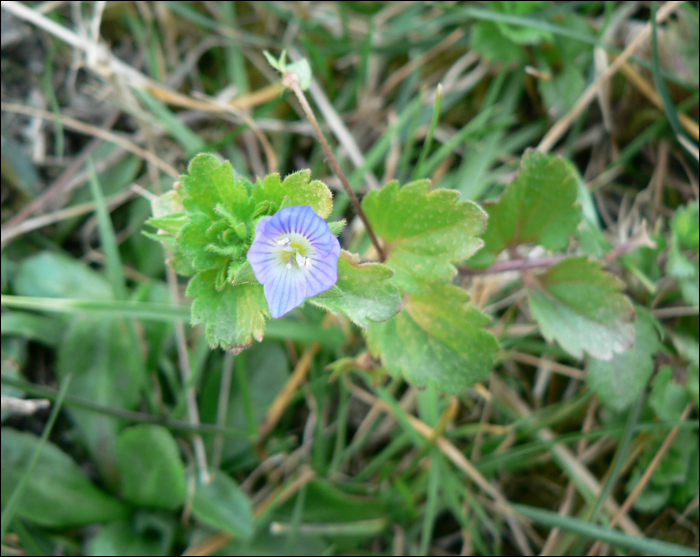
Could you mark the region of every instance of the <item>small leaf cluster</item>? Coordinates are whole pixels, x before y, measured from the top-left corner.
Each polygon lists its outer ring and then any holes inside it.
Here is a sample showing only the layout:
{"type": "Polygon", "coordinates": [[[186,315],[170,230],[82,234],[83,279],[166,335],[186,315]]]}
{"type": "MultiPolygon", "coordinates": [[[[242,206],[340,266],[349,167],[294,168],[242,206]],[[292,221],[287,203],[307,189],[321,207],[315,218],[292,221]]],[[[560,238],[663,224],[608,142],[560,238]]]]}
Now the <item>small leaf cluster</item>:
{"type": "Polygon", "coordinates": [[[310,179],[310,170],[301,170],[282,179],[279,174],[271,174],[254,183],[241,176],[237,176],[229,162],[221,162],[212,154],[200,154],[194,158],[174,189],[153,201],[153,217],[147,223],[159,229],[158,234],[150,235],[172,250],[170,262],[178,273],[191,277],[187,291],[188,296],[194,298],[192,309],[192,324],[204,324],[210,345],[237,351],[263,338],[266,317],[269,313],[261,285],[256,280],[245,257],[253,240],[258,221],[265,216],[273,214],[282,208],[294,205],[310,205],[322,218],[328,218],[332,209],[332,194],[326,185],[319,181],[310,179]]]}

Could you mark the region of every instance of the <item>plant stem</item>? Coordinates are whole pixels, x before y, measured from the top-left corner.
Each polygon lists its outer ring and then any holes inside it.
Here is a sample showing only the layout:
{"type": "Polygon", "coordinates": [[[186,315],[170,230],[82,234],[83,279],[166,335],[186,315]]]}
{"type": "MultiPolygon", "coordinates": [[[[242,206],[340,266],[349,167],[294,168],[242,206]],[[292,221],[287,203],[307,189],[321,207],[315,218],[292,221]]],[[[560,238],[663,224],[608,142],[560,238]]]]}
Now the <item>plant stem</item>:
{"type": "Polygon", "coordinates": [[[323,149],[335,174],[340,180],[357,214],[363,222],[372,243],[379,255],[381,262],[386,259],[385,253],[376,236],[357,197],[323,133],[311,107],[310,106],[300,85],[298,76],[292,72],[284,74],[282,82],[285,87],[292,90],[298,99],[307,117],[311,123],[317,135],[323,149]]]}
{"type": "MultiPolygon", "coordinates": [[[[199,414],[194,386],[190,385],[191,368],[187,349],[184,322],[177,320],[175,324],[175,328],[179,366],[182,384],[186,391],[186,399],[189,424],[200,426],[199,414]]],[[[193,446],[201,481],[205,485],[210,483],[211,479],[209,472],[206,453],[202,437],[199,433],[194,433],[192,437],[193,446]]],[[[166,265],[166,273],[171,296],[175,304],[179,304],[179,294],[177,284],[177,277],[174,270],[170,265],[166,265]]]]}
{"type": "Polygon", "coordinates": [[[458,272],[462,275],[473,275],[494,274],[511,271],[542,267],[549,267],[565,259],[567,256],[555,256],[551,257],[533,260],[517,259],[499,262],[492,265],[484,269],[472,269],[468,267],[460,267],[458,272]]]}

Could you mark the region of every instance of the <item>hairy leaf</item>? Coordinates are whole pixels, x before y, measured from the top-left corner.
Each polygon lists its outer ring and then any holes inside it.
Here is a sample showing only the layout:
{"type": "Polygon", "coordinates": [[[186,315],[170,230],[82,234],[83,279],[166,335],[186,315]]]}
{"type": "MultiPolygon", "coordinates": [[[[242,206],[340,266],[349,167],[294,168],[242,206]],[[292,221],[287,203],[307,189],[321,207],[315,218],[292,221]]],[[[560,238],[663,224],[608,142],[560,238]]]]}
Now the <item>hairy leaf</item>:
{"type": "Polygon", "coordinates": [[[489,215],[488,227],[483,237],[485,244],[472,263],[482,266],[490,265],[497,255],[506,248],[525,243],[536,243],[553,250],[562,250],[567,246],[570,234],[574,233],[581,217],[581,209],[576,203],[578,188],[576,179],[568,164],[561,158],[531,150],[522,157],[520,173],[507,187],[497,202],[483,205],[489,215]]]}
{"type": "Polygon", "coordinates": [[[619,412],[626,410],[640,396],[653,372],[654,368],[654,357],[660,346],[659,338],[654,320],[648,312],[638,309],[638,318],[634,323],[635,335],[634,344],[631,348],[613,356],[610,361],[591,359],[587,370],[586,379],[589,386],[598,396],[605,405],[619,412]]]}
{"type": "Polygon", "coordinates": [[[380,190],[371,192],[365,196],[362,205],[373,228],[389,247],[390,253],[385,263],[395,271],[395,283],[410,292],[418,293],[422,290],[424,283],[449,280],[457,273],[453,263],[467,259],[484,243],[477,235],[483,233],[486,222],[486,214],[473,202],[460,202],[458,191],[440,189],[430,192],[427,179],[408,183],[400,188],[397,181],[390,182],[380,190]]]}
{"type": "Polygon", "coordinates": [[[187,296],[195,298],[192,307],[192,324],[196,325],[200,324],[205,325],[206,336],[211,346],[230,350],[239,351],[252,344],[253,339],[262,340],[265,327],[265,317],[268,313],[267,303],[264,296],[262,285],[249,283],[236,285],[225,284],[219,291],[215,287],[218,270],[200,272],[191,279],[187,289],[187,296]]]}
{"type": "Polygon", "coordinates": [[[562,261],[538,276],[528,287],[530,305],[533,316],[538,323],[545,338],[551,341],[556,340],[567,352],[580,359],[585,351],[599,359],[610,360],[616,354],[633,346],[635,333],[633,323],[635,311],[629,299],[619,292],[625,287],[620,280],[602,269],[602,263],[582,257],[573,257],[562,261]]]}
{"type": "Polygon", "coordinates": [[[254,207],[249,198],[248,192],[243,184],[235,179],[233,169],[229,161],[221,163],[213,154],[200,154],[193,158],[189,165],[187,174],[181,177],[182,204],[190,212],[201,211],[213,219],[215,215],[215,207],[219,204],[223,204],[228,211],[236,215],[243,221],[247,220],[251,215],[254,207]]]}
{"type": "Polygon", "coordinates": [[[252,194],[256,203],[260,204],[266,201],[270,203],[270,213],[275,212],[284,206],[291,205],[310,205],[318,215],[325,219],[330,215],[333,207],[332,194],[329,188],[322,182],[318,180],[311,181],[311,170],[304,169],[289,175],[282,181],[280,175],[276,173],[266,176],[263,181],[259,181],[254,185],[252,194]],[[286,204],[284,198],[288,198],[286,204]]]}
{"type": "Polygon", "coordinates": [[[338,262],[338,280],[335,288],[337,292],[331,297],[325,292],[310,299],[311,303],[333,312],[342,311],[354,322],[360,326],[366,328],[373,322],[380,322],[392,318],[399,310],[401,304],[399,290],[388,281],[394,274],[392,270],[384,265],[376,263],[360,263],[358,258],[343,250],[338,262]]]}
{"type": "Polygon", "coordinates": [[[433,382],[439,390],[456,394],[477,382],[487,378],[491,370],[493,356],[498,349],[498,344],[494,336],[482,328],[490,320],[468,302],[468,296],[463,290],[451,285],[433,285],[427,293],[407,295],[404,301],[404,309],[393,319],[380,323],[371,323],[368,332],[368,338],[372,352],[381,356],[382,363],[394,374],[403,374],[412,383],[423,385],[433,382]]]}

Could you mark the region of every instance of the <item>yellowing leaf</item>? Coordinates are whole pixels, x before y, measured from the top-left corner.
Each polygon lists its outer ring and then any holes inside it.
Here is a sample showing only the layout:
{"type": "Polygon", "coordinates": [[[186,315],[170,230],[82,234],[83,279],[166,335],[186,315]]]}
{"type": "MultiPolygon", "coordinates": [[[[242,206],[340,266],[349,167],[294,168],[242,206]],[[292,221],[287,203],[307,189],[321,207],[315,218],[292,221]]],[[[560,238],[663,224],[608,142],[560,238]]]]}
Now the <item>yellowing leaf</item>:
{"type": "Polygon", "coordinates": [[[583,257],[575,257],[564,260],[548,269],[544,274],[537,276],[536,283],[529,286],[528,291],[531,310],[545,337],[550,341],[555,340],[568,352],[578,359],[586,352],[599,359],[610,360],[615,355],[633,346],[635,335],[633,321],[636,315],[632,303],[621,291],[624,285],[620,280],[602,269],[603,264],[583,257]]]}
{"type": "Polygon", "coordinates": [[[410,382],[424,386],[431,382],[441,391],[457,394],[479,381],[486,380],[491,370],[494,353],[498,350],[498,344],[494,336],[483,328],[489,319],[468,302],[468,295],[461,289],[451,285],[433,285],[427,293],[407,295],[404,301],[404,310],[391,320],[370,325],[367,335],[372,353],[380,356],[384,365],[394,374],[403,374],[410,382]]]}

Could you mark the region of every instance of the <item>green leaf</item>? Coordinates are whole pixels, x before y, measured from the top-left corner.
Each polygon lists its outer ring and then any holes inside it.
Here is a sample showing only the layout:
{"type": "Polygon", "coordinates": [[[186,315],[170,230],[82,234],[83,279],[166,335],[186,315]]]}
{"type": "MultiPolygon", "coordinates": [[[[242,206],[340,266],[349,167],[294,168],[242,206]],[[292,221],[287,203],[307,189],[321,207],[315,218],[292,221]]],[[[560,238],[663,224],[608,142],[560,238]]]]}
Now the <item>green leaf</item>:
{"type": "Polygon", "coordinates": [[[394,274],[392,270],[386,266],[378,263],[369,263],[361,264],[359,258],[343,250],[338,262],[338,279],[336,287],[340,294],[330,298],[325,292],[310,299],[311,303],[333,312],[342,311],[354,322],[360,326],[366,328],[373,322],[380,322],[389,319],[398,313],[401,303],[399,290],[389,280],[394,274]]]}
{"type": "Polygon", "coordinates": [[[490,265],[497,255],[506,248],[525,243],[536,243],[553,250],[563,250],[568,244],[570,235],[574,233],[581,218],[581,209],[576,203],[578,192],[577,180],[569,165],[562,158],[530,150],[522,157],[520,173],[506,188],[498,202],[483,205],[489,216],[488,227],[483,237],[485,244],[474,260],[480,266],[490,265]]]}
{"type": "Polygon", "coordinates": [[[637,399],[644,389],[654,370],[654,357],[659,349],[660,344],[654,320],[648,312],[637,308],[638,317],[634,324],[635,333],[634,344],[631,348],[613,356],[609,361],[591,359],[586,374],[586,381],[588,385],[598,396],[605,405],[619,412],[626,410],[637,399]]]}
{"type": "MultiPolygon", "coordinates": [[[[55,445],[48,441],[43,448],[33,472],[26,485],[17,512],[19,516],[51,528],[61,528],[110,521],[123,518],[128,514],[128,509],[121,503],[94,486],[75,462],[55,445]]],[[[0,440],[2,455],[2,504],[4,505],[29,464],[39,442],[39,438],[33,434],[20,432],[10,428],[3,428],[0,440]]]]}
{"type": "Polygon", "coordinates": [[[674,381],[674,376],[673,369],[669,366],[661,367],[652,384],[652,388],[649,398],[649,403],[659,418],[666,421],[678,421],[682,413],[690,398],[686,388],[682,385],[674,381]]]}
{"type": "Polygon", "coordinates": [[[212,220],[205,214],[195,212],[188,215],[187,223],[183,226],[178,235],[177,239],[179,250],[183,256],[187,258],[195,269],[200,270],[205,270],[219,267],[224,264],[227,258],[223,255],[210,250],[208,247],[214,244],[214,239],[206,232],[213,224],[212,220]]]}
{"type": "Polygon", "coordinates": [[[254,284],[225,285],[220,291],[215,288],[217,270],[200,272],[191,279],[185,295],[196,298],[192,305],[192,325],[205,325],[206,336],[212,348],[220,347],[224,349],[239,352],[252,344],[253,340],[262,340],[265,329],[265,317],[269,312],[262,285],[254,284]]]}
{"type": "Polygon", "coordinates": [[[342,220],[330,222],[328,223],[330,231],[336,236],[339,236],[342,231],[346,225],[346,220],[344,219],[340,219],[342,220]]]}
{"type": "Polygon", "coordinates": [[[497,25],[489,21],[482,21],[474,24],[471,29],[470,44],[473,50],[487,59],[494,62],[503,62],[507,64],[517,62],[525,57],[525,51],[502,36],[497,25]]]}
{"type": "Polygon", "coordinates": [[[301,90],[306,90],[310,87],[312,80],[312,73],[311,68],[307,59],[301,58],[295,62],[286,66],[286,73],[295,73],[299,77],[301,90]]]}
{"type": "Polygon", "coordinates": [[[184,213],[184,207],[179,185],[176,189],[172,189],[161,195],[151,199],[151,205],[152,213],[154,218],[160,218],[167,217],[171,215],[184,213]]]}
{"type": "MultiPolygon", "coordinates": [[[[131,321],[94,316],[77,317],[58,350],[57,374],[63,381],[67,375],[73,374],[68,394],[108,406],[134,410],[140,399],[140,392],[146,381],[145,363],[140,340],[131,321]]],[[[77,426],[104,480],[116,488],[118,479],[116,440],[120,422],[111,417],[71,407],[68,411],[77,426]]]]}
{"type": "Polygon", "coordinates": [[[186,492],[184,469],[176,442],[168,430],[162,426],[145,424],[131,427],[121,433],[117,441],[118,459],[121,484],[121,493],[126,500],[138,506],[154,507],[174,511],[184,503],[186,492]]]}
{"type": "Polygon", "coordinates": [[[268,63],[275,69],[282,73],[286,72],[285,71],[286,65],[286,52],[284,49],[281,53],[279,59],[275,59],[267,50],[264,50],[263,53],[268,63]]]}
{"type": "Polygon", "coordinates": [[[486,222],[486,215],[476,204],[467,201],[459,202],[459,192],[443,189],[429,191],[429,181],[421,180],[407,184],[400,188],[398,182],[392,181],[379,190],[372,191],[365,196],[362,205],[376,233],[387,243],[390,253],[385,263],[396,272],[394,282],[402,288],[415,293],[420,292],[426,282],[450,280],[457,272],[453,263],[469,258],[484,243],[477,236],[483,232],[486,222]]]}
{"type": "Polygon", "coordinates": [[[22,261],[14,279],[14,292],[24,296],[37,297],[68,298],[103,300],[113,299],[113,294],[109,282],[101,275],[85,264],[74,259],[52,252],[42,252],[22,261]]]}
{"type": "Polygon", "coordinates": [[[88,555],[97,556],[129,555],[138,556],[156,556],[165,554],[162,542],[153,538],[151,531],[143,534],[136,531],[129,520],[123,520],[108,523],[87,543],[88,555]]]}
{"type": "MultiPolygon", "coordinates": [[[[255,431],[264,418],[267,411],[288,380],[290,373],[290,364],[286,353],[279,343],[266,340],[259,344],[255,344],[237,357],[234,363],[234,371],[238,378],[244,373],[246,380],[242,382],[234,380],[238,388],[231,389],[225,425],[233,430],[242,431],[255,431]],[[241,388],[241,383],[247,383],[247,389],[241,388]]],[[[212,373],[207,379],[201,393],[200,405],[203,422],[215,423],[221,384],[221,373],[212,373]]],[[[228,439],[223,447],[222,456],[223,462],[229,462],[242,457],[242,453],[248,450],[252,452],[253,442],[248,439],[228,439]]]]}
{"type": "Polygon", "coordinates": [[[144,223],[169,233],[177,235],[182,227],[186,224],[187,220],[186,213],[182,212],[174,213],[160,217],[154,217],[148,220],[144,223]]]}
{"type": "Polygon", "coordinates": [[[229,212],[237,216],[241,221],[245,221],[252,215],[253,205],[250,201],[248,191],[241,182],[235,180],[234,172],[230,162],[226,161],[222,163],[213,154],[200,154],[193,158],[188,167],[188,174],[181,177],[182,193],[182,201],[188,212],[200,211],[206,214],[213,220],[215,216],[215,208],[218,203],[222,203],[229,212]]]}
{"type": "Polygon", "coordinates": [[[610,360],[616,354],[633,346],[635,331],[631,322],[635,317],[635,310],[629,299],[619,292],[625,287],[621,280],[602,270],[603,264],[583,257],[573,257],[564,260],[548,269],[545,273],[538,275],[528,287],[529,300],[532,313],[546,339],[557,342],[574,357],[582,358],[584,351],[599,359],[610,360]]]}
{"type": "Polygon", "coordinates": [[[367,335],[372,353],[380,355],[384,365],[394,374],[404,374],[410,382],[423,386],[432,381],[439,390],[454,394],[461,393],[468,387],[487,378],[491,370],[494,353],[498,350],[498,342],[492,334],[482,328],[490,320],[469,303],[468,295],[461,289],[451,285],[434,285],[424,294],[412,294],[405,297],[403,310],[393,319],[380,323],[371,323],[367,335]]]}
{"type": "Polygon", "coordinates": [[[697,201],[677,210],[671,222],[672,234],[669,250],[667,266],[667,273],[679,282],[683,297],[688,304],[697,306],[700,299],[700,267],[697,252],[699,240],[699,205],[697,201]],[[687,255],[684,250],[691,250],[695,252],[692,258],[687,255]]]}
{"type": "Polygon", "coordinates": [[[286,198],[289,197],[289,205],[310,205],[318,215],[325,219],[329,217],[333,207],[332,194],[329,188],[322,182],[318,180],[311,181],[311,170],[305,169],[289,175],[282,182],[280,175],[276,173],[268,175],[261,181],[256,182],[253,188],[252,196],[257,205],[266,202],[271,204],[270,215],[282,208],[286,198]]]}
{"type": "MultiPolygon", "coordinates": [[[[497,22],[496,24],[502,35],[514,43],[520,45],[535,45],[545,41],[552,41],[553,37],[550,32],[537,28],[533,27],[514,25],[503,22],[497,22]]],[[[549,1],[502,1],[486,4],[496,11],[510,15],[519,16],[526,15],[549,6],[549,1]]]]}
{"type": "Polygon", "coordinates": [[[232,282],[233,285],[246,284],[248,283],[253,284],[260,284],[255,275],[250,262],[246,259],[234,274],[232,282]]]}
{"type": "Polygon", "coordinates": [[[63,323],[55,317],[23,312],[6,311],[2,313],[2,320],[0,320],[0,330],[2,335],[19,335],[34,340],[52,347],[57,346],[63,335],[63,323]]]}
{"type": "Polygon", "coordinates": [[[219,529],[237,537],[250,538],[253,533],[253,514],[251,502],[245,493],[240,488],[235,481],[222,471],[218,470],[213,473],[210,484],[204,484],[198,480],[196,485],[192,505],[192,512],[197,519],[210,526],[219,529]]]}

